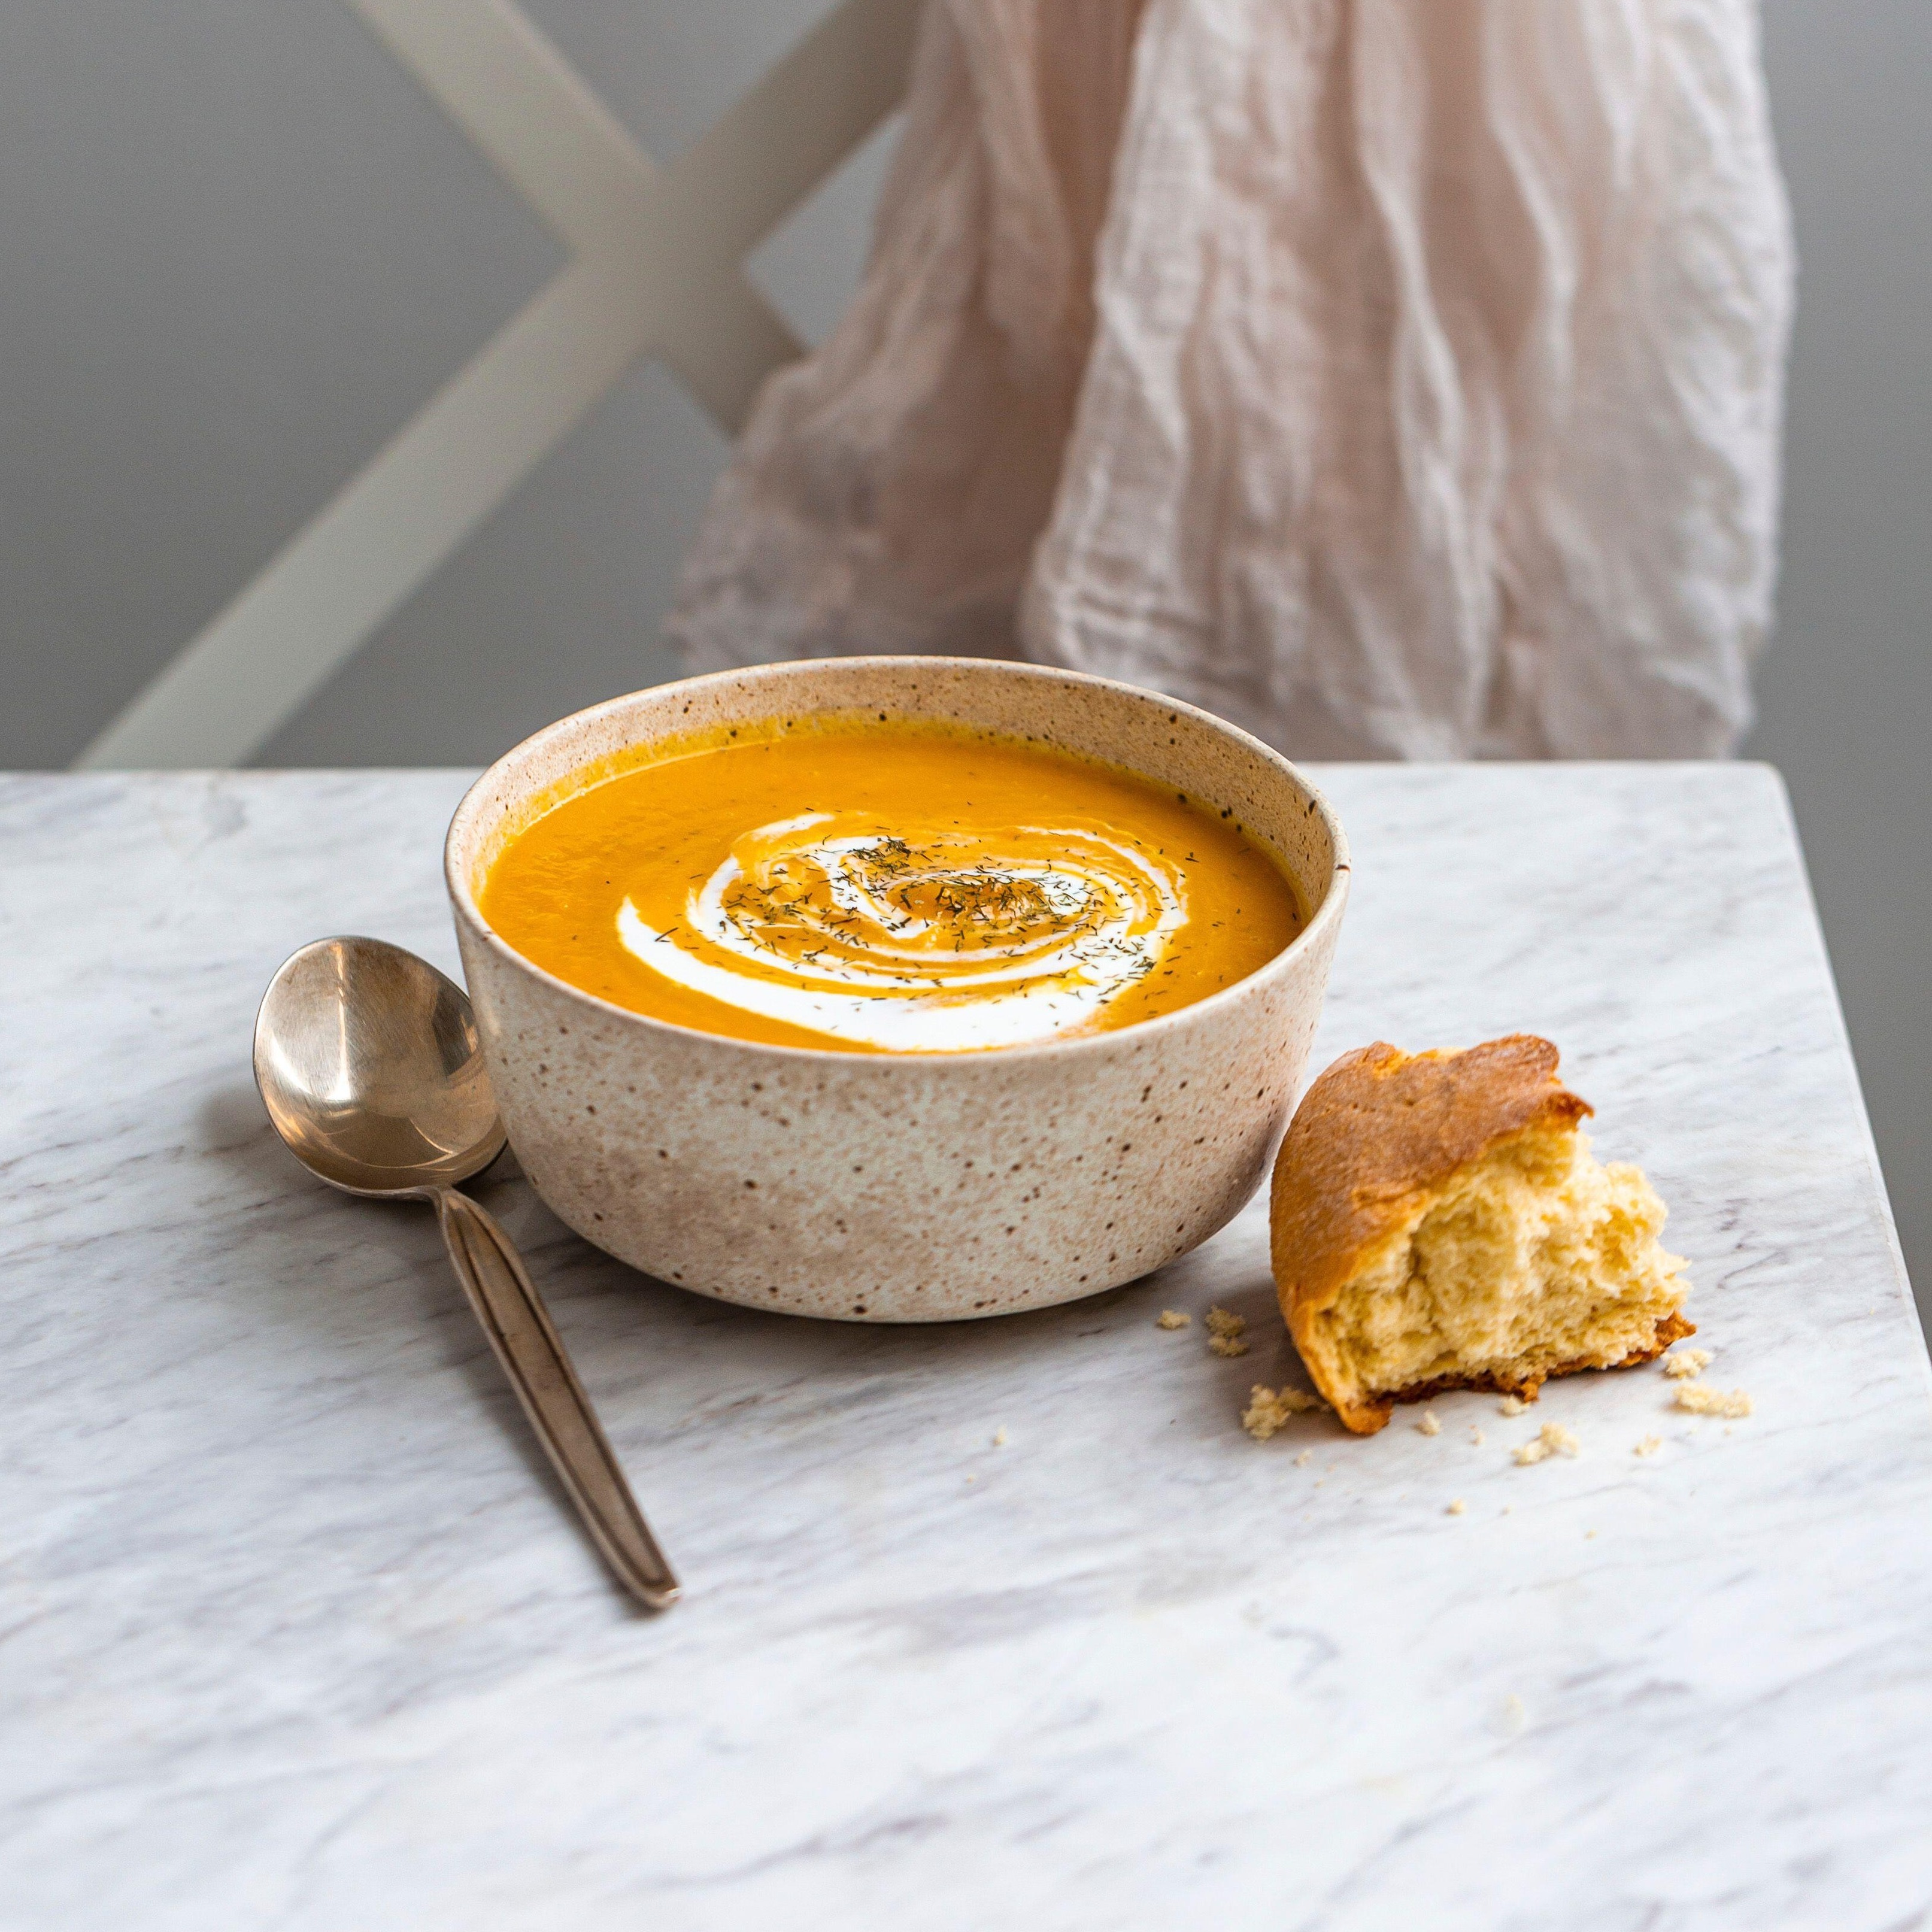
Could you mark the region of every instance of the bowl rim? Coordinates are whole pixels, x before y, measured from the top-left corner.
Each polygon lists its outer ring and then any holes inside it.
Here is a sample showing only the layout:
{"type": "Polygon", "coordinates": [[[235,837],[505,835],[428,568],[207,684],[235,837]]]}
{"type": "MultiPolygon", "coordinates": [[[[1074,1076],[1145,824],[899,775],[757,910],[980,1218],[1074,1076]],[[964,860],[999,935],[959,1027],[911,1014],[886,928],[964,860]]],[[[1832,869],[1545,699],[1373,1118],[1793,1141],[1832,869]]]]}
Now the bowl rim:
{"type": "Polygon", "coordinates": [[[458,923],[505,964],[531,976],[585,1009],[652,1034],[758,1060],[868,1070],[902,1065],[928,1070],[936,1063],[1012,1063],[1095,1053],[1191,1023],[1198,1024],[1252,992],[1258,981],[1286,973],[1292,960],[1324,939],[1343,914],[1352,867],[1345,831],[1327,796],[1296,764],[1262,740],[1211,711],[1146,686],[1060,667],[991,658],[880,653],[790,659],[703,673],[620,694],[552,721],[500,754],[466,789],[451,818],[442,848],[445,885],[458,923]],[[1230,986],[1169,1012],[1094,1033],[980,1051],[915,1049],[877,1052],[805,1047],[752,1040],[662,1020],[589,993],[543,968],[504,940],[486,921],[456,862],[456,842],[483,810],[488,788],[501,769],[552,735],[616,711],[639,698],[815,669],[848,668],[940,668],[1036,678],[1044,682],[1097,686],[1192,718],[1238,744],[1291,779],[1311,799],[1330,839],[1333,856],[1327,890],[1299,933],[1280,951],[1230,986]]]}

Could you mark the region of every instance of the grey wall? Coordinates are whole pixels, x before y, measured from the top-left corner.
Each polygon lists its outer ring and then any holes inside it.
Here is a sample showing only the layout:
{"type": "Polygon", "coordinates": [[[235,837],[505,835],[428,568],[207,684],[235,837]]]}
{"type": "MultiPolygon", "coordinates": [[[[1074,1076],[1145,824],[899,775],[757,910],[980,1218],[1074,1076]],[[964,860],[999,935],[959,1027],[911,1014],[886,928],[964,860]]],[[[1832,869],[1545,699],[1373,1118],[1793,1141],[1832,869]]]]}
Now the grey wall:
{"type": "MultiPolygon", "coordinates": [[[[62,766],[559,264],[557,246],[335,0],[10,0],[0,11],[0,766],[62,766]]],[[[1766,59],[1803,261],[1790,404],[1785,572],[1779,635],[1760,677],[1763,717],[1750,749],[1780,764],[1791,785],[1914,1276],[1932,1285],[1932,9],[1922,0],[1766,0],[1766,59]]],[[[657,633],[676,566],[724,454],[717,433],[660,370],[641,369],[280,736],[268,763],[477,763],[562,710],[668,674],[657,633]]],[[[674,156],[819,14],[813,0],[524,0],[529,10],[658,158],[674,156]]],[[[753,272],[807,339],[820,339],[857,272],[890,130],[759,253],[753,272]]]]}
{"type": "MultiPolygon", "coordinates": [[[[560,248],[338,0],[6,0],[0,28],[0,766],[62,766],[562,264],[560,248]]],[[[722,438],[672,378],[644,366],[268,748],[268,764],[476,763],[562,710],[669,674],[657,634],[678,565],[725,454],[722,438]]],[[[527,0],[524,6],[656,158],[673,159],[821,14],[818,0],[527,0]]],[[[752,260],[752,274],[807,340],[822,339],[858,274],[892,130],[884,129],[752,260]]]]}
{"type": "Polygon", "coordinates": [[[1778,634],[1759,680],[1761,722],[1747,749],[1780,766],[1790,785],[1911,1272],[1932,1327],[1932,8],[1922,0],[1767,0],[1765,42],[1778,138],[1794,207],[1802,269],[1789,400],[1784,569],[1778,634]]]}

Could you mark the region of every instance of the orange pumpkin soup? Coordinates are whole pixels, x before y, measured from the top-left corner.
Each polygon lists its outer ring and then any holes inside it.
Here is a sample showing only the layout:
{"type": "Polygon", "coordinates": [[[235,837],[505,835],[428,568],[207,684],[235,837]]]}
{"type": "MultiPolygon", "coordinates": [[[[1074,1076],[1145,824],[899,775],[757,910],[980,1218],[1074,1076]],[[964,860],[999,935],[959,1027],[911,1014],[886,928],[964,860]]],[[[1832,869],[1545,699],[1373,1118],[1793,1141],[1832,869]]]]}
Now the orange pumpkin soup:
{"type": "Polygon", "coordinates": [[[611,774],[591,773],[510,841],[489,869],[479,902],[485,920],[510,946],[558,978],[615,1004],[686,1027],[771,1043],[856,1051],[956,1052],[1006,1047],[1095,1033],[1174,1011],[1236,982],[1286,947],[1303,923],[1292,888],[1274,856],[1236,823],[1132,772],[1032,742],[926,721],[857,722],[835,714],[719,733],[611,774]]]}

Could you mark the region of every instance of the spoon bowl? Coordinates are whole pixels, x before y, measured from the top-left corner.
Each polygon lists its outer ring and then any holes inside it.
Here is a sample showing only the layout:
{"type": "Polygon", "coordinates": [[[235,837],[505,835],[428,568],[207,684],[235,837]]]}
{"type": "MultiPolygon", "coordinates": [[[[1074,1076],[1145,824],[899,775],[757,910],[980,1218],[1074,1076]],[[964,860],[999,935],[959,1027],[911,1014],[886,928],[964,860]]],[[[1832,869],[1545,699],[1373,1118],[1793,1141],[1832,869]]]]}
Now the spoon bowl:
{"type": "Polygon", "coordinates": [[[286,1143],[318,1176],[352,1193],[378,1196],[418,1193],[428,1187],[454,1185],[484,1170],[504,1148],[506,1137],[485,1070],[476,1023],[465,993],[435,968],[406,950],[364,937],[340,937],[320,940],[296,952],[277,973],[261,1004],[254,1038],[254,1074],[272,1122],[286,1143]]]}

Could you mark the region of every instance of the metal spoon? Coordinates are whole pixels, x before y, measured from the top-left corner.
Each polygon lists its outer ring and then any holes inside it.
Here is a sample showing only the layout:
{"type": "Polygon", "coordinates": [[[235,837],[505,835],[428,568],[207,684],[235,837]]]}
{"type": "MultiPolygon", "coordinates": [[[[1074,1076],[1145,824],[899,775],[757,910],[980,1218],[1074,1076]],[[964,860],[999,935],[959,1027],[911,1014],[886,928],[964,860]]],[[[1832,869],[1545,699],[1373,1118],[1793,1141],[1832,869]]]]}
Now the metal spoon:
{"type": "Polygon", "coordinates": [[[435,1207],[452,1264],[525,1412],[597,1545],[623,1586],[649,1607],[662,1610],[676,1600],[680,1586],[646,1524],[562,1343],[512,1245],[493,1218],[455,1186],[488,1167],[506,1142],[488,1082],[472,1010],[464,992],[415,954],[377,940],[344,936],[320,940],[297,952],[277,971],[260,1008],[253,1044],[255,1078],[274,1127],[296,1157],[322,1179],[354,1195],[428,1201],[435,1207]]]}

